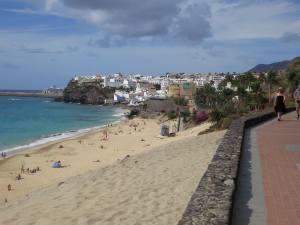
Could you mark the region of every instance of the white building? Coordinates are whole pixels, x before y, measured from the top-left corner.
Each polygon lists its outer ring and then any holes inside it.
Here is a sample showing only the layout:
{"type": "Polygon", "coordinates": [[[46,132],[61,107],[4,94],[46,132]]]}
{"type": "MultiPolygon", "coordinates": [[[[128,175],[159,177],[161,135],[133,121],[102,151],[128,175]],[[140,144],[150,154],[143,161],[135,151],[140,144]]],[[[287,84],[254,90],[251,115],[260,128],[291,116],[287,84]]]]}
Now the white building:
{"type": "Polygon", "coordinates": [[[128,92],[116,91],[115,90],[114,97],[114,102],[120,102],[129,101],[130,99],[130,94],[128,92]]]}
{"type": "Polygon", "coordinates": [[[122,85],[123,87],[123,82],[124,80],[122,78],[118,77],[113,78],[104,76],[103,78],[102,76],[103,82],[103,86],[105,87],[120,88],[122,85]]]}
{"type": "Polygon", "coordinates": [[[134,80],[132,80],[127,78],[123,80],[123,87],[127,88],[131,88],[135,89],[137,85],[137,82],[134,80]]]}
{"type": "Polygon", "coordinates": [[[217,89],[219,85],[225,78],[223,75],[215,74],[211,75],[210,76],[210,81],[213,81],[213,84],[216,89],[217,89]]]}
{"type": "Polygon", "coordinates": [[[210,82],[209,77],[210,76],[204,75],[200,76],[199,78],[195,78],[193,82],[197,85],[195,86],[202,87],[206,84],[210,82]]]}
{"type": "Polygon", "coordinates": [[[166,79],[163,79],[161,83],[161,90],[166,92],[167,90],[168,92],[168,89],[171,83],[170,80],[166,79]]]}

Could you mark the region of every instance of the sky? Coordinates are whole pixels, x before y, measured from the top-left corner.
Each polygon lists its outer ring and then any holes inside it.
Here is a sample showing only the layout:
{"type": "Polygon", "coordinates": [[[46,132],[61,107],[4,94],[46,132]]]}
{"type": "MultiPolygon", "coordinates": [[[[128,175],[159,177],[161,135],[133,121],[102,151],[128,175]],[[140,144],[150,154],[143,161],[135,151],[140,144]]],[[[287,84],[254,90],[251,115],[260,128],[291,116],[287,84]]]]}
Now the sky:
{"type": "Polygon", "coordinates": [[[132,0],[0,0],[0,89],[44,89],[52,85],[65,87],[68,81],[77,74],[86,75],[101,74],[105,75],[121,72],[127,74],[162,75],[168,72],[243,72],[260,63],[271,63],[291,59],[300,55],[300,0],[294,0],[132,0]]]}

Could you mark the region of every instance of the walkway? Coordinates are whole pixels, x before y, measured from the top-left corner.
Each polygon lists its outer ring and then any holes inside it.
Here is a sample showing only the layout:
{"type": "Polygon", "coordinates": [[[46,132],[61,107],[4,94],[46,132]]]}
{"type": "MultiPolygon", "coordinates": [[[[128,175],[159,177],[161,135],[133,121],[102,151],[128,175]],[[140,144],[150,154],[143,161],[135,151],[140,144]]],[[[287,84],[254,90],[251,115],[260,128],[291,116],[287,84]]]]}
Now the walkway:
{"type": "Polygon", "coordinates": [[[283,116],[283,121],[278,122],[276,119],[257,127],[247,131],[244,145],[238,186],[233,214],[233,225],[300,225],[300,120],[296,120],[295,112],[283,116]]]}

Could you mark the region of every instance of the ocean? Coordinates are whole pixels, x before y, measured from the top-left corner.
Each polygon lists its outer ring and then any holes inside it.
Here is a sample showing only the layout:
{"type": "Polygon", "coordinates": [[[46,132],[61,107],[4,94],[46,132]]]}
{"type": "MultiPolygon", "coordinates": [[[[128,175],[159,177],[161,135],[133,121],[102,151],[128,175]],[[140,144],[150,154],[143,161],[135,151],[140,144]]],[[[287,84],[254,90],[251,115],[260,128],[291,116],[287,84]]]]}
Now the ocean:
{"type": "Polygon", "coordinates": [[[69,137],[95,129],[120,120],[123,116],[123,112],[119,107],[113,106],[94,106],[90,105],[70,104],[60,103],[48,98],[26,97],[0,96],[0,151],[12,151],[34,146],[63,138],[69,137]]]}

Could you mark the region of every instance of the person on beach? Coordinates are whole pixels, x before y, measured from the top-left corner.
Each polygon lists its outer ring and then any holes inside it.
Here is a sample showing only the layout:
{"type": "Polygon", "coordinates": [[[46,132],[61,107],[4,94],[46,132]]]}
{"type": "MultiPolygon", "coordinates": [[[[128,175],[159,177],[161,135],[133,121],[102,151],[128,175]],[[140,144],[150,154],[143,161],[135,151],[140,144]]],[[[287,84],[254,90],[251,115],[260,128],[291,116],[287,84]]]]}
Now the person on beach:
{"type": "Polygon", "coordinates": [[[60,161],[56,161],[52,164],[52,168],[61,168],[61,161],[59,160],[60,161]]]}
{"type": "Polygon", "coordinates": [[[282,114],[285,112],[285,99],[286,99],[285,97],[283,88],[279,87],[281,88],[279,88],[274,101],[274,108],[277,115],[278,122],[279,121],[281,121],[282,114]]]}
{"type": "Polygon", "coordinates": [[[300,84],[299,84],[297,89],[295,91],[293,95],[293,96],[295,100],[296,111],[297,115],[297,119],[299,119],[300,115],[300,84]]]}
{"type": "Polygon", "coordinates": [[[21,180],[22,179],[21,174],[19,174],[16,176],[16,180],[21,180]]]}
{"type": "Polygon", "coordinates": [[[102,140],[108,140],[108,132],[106,128],[104,131],[103,129],[103,136],[102,140]]]}
{"type": "Polygon", "coordinates": [[[6,153],[5,152],[1,152],[1,157],[4,158],[6,157],[6,153]]]}
{"type": "Polygon", "coordinates": [[[21,170],[21,173],[25,173],[24,165],[22,165],[21,168],[20,172],[21,170]]]}

